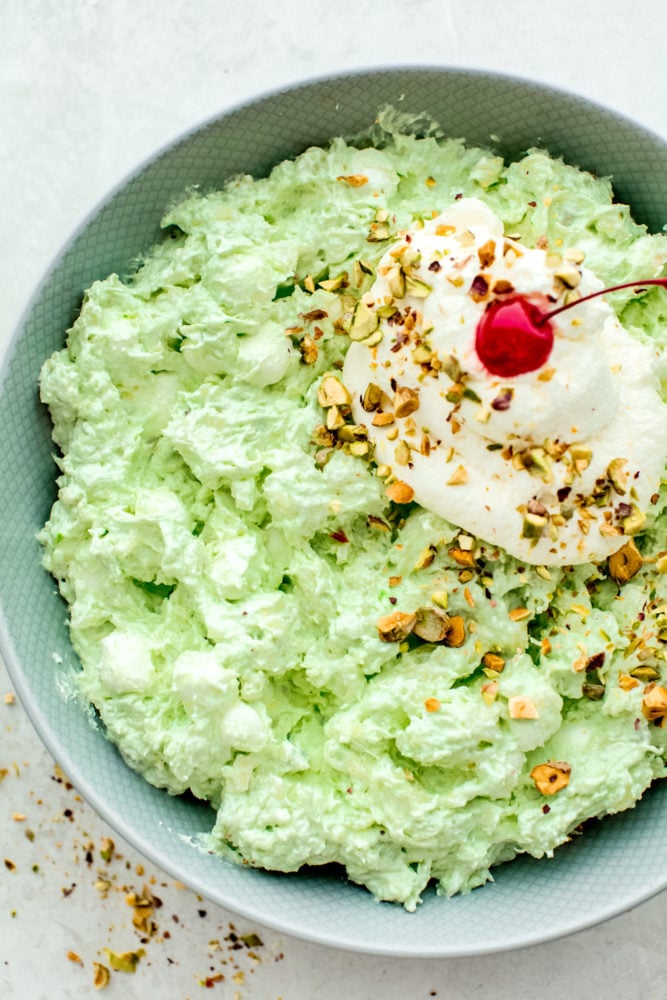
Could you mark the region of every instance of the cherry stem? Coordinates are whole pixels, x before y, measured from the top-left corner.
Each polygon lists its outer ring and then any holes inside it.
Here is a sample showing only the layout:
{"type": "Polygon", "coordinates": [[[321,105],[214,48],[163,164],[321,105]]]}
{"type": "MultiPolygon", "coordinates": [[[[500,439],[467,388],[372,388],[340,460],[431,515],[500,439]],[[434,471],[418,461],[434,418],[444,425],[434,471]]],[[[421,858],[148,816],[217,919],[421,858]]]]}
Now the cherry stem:
{"type": "Polygon", "coordinates": [[[559,307],[541,316],[537,321],[537,325],[541,325],[546,322],[552,319],[559,314],[582,303],[601,295],[631,287],[641,287],[651,285],[658,285],[667,288],[667,278],[657,278],[655,279],[647,279],[643,281],[634,281],[621,284],[600,290],[589,294],[559,307]]]}

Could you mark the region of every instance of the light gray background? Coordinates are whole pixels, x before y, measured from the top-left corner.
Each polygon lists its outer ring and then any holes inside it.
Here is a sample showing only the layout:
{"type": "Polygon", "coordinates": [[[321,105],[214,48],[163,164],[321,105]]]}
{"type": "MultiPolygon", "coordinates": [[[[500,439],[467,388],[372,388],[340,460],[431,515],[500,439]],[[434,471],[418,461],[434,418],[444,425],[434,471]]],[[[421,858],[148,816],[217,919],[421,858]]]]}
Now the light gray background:
{"type": "MultiPolygon", "coordinates": [[[[279,85],[346,68],[398,64],[471,66],[509,72],[576,91],[614,108],[667,137],[667,89],[664,48],[667,12],[664,0],[561,0],[551,5],[529,0],[340,0],[336,2],[187,0],[0,0],[0,204],[3,210],[0,249],[0,332],[3,346],[37,279],[84,213],[140,160],[184,129],[238,101],[279,85]]],[[[391,960],[344,953],[296,941],[238,919],[181,888],[116,839],[117,854],[108,865],[99,855],[106,827],[59,777],[18,703],[4,703],[11,686],[0,663],[0,776],[0,854],[17,865],[13,872],[0,862],[0,996],[22,1000],[76,1000],[93,995],[92,961],[107,962],[104,947],[120,952],[141,947],[125,895],[151,878],[164,905],[155,913],[157,927],[133,976],[117,972],[102,997],[186,999],[202,996],[232,1000],[376,1000],[474,1000],[618,999],[667,1000],[667,893],[602,926],[562,941],[507,954],[467,960],[391,960]],[[258,933],[263,942],[252,949],[232,949],[230,922],[239,934],[258,933]],[[114,882],[105,900],[94,885],[105,868],[114,882]],[[205,994],[207,976],[224,975],[205,994]]]]}

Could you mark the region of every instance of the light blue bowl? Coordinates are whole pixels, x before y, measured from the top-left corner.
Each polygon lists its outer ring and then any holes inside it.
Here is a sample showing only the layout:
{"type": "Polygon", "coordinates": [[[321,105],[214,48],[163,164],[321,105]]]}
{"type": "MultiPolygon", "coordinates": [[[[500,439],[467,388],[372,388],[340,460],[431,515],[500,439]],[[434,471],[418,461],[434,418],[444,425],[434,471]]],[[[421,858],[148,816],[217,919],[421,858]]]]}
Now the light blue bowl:
{"type": "Polygon", "coordinates": [[[353,134],[368,126],[386,102],[409,112],[429,112],[449,134],[493,148],[511,158],[535,144],[597,174],[612,176],[618,199],[629,202],[637,219],[657,231],[667,219],[667,143],[627,120],[580,98],[513,78],[462,70],[403,68],[351,74],[311,82],[272,94],[227,112],[187,134],[138,169],[89,215],[54,263],[30,303],[5,358],[0,403],[0,452],[2,459],[0,546],[3,560],[0,593],[2,651],[18,693],[44,743],[89,803],[125,838],[155,863],[206,897],[252,919],[308,940],[366,952],[416,956],[460,956],[508,949],[550,939],[592,925],[642,901],[666,886],[667,786],[654,787],[633,811],[599,822],[557,852],[553,860],[519,859],[497,870],[495,882],[450,901],[430,893],[416,913],[373,901],[366,891],[326,872],[283,876],[234,866],[192,848],[189,838],[213,825],[214,812],[188,798],[174,798],[152,787],[130,769],[77,704],[64,698],[59,683],[65,669],[77,663],[66,630],[66,609],[42,565],[35,535],[46,519],[55,494],[49,417],[38,401],[37,378],[43,359],[62,346],[85,289],[96,279],[127,270],[133,258],[159,239],[162,210],[190,186],[217,187],[237,171],[263,175],[277,162],[340,134],[353,134]]]}

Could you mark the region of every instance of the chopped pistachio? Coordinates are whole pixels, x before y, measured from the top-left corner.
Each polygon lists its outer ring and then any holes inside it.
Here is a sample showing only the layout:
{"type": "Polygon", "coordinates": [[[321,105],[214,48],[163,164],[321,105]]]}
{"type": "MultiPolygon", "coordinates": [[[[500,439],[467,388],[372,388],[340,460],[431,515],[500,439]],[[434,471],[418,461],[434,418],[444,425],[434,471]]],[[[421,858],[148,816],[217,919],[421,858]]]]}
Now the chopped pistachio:
{"type": "Polygon", "coordinates": [[[111,968],[117,971],[128,973],[134,973],[140,960],[145,954],[144,949],[139,949],[135,951],[126,952],[118,954],[107,948],[104,948],[111,968]]]}
{"type": "Polygon", "coordinates": [[[505,659],[500,654],[489,651],[483,655],[482,660],[484,667],[496,673],[499,673],[503,671],[505,664],[505,659]]]}
{"type": "Polygon", "coordinates": [[[521,537],[530,539],[541,537],[544,529],[549,523],[548,517],[543,516],[527,512],[523,518],[522,530],[521,537]]]}
{"type": "Polygon", "coordinates": [[[496,245],[494,239],[490,239],[479,247],[477,252],[480,263],[483,268],[488,268],[493,264],[496,254],[496,245]]]}
{"type": "Polygon", "coordinates": [[[348,391],[341,381],[334,375],[325,375],[320,384],[317,395],[319,405],[325,408],[335,405],[349,405],[352,400],[348,391]]]}
{"type": "Polygon", "coordinates": [[[615,582],[621,585],[627,582],[638,573],[643,564],[643,559],[636,546],[634,540],[630,539],[616,552],[609,556],[608,561],[608,566],[609,574],[615,582]]]}
{"type": "Polygon", "coordinates": [[[639,532],[643,528],[646,521],[646,515],[634,504],[632,504],[630,514],[622,518],[623,531],[627,535],[633,535],[639,532]]]}
{"type": "Polygon", "coordinates": [[[508,710],[510,718],[515,719],[530,719],[534,720],[539,718],[539,712],[531,698],[525,695],[516,695],[508,698],[508,710]]]}
{"type": "Polygon", "coordinates": [[[422,550],[415,564],[414,569],[419,570],[426,568],[432,564],[437,553],[437,549],[433,545],[429,545],[422,550]]]}
{"type": "Polygon", "coordinates": [[[326,426],[328,430],[333,431],[337,430],[345,424],[345,419],[337,405],[333,405],[327,410],[326,419],[326,426]]]}
{"type": "Polygon", "coordinates": [[[448,549],[448,554],[459,566],[471,568],[475,565],[474,553],[470,549],[465,549],[461,545],[457,546],[453,546],[448,549]]]}
{"type": "Polygon", "coordinates": [[[581,273],[572,263],[563,263],[555,268],[554,275],[566,288],[573,289],[577,287],[581,281],[581,273]]]}
{"type": "Polygon", "coordinates": [[[383,333],[382,329],[378,327],[375,331],[361,341],[359,342],[366,346],[371,347],[375,346],[381,342],[383,338],[383,333]]]}
{"type": "Polygon", "coordinates": [[[413,361],[417,364],[426,364],[430,362],[433,357],[433,350],[423,343],[417,346],[412,352],[411,356],[413,361]]]}
{"type": "Polygon", "coordinates": [[[114,855],[115,851],[115,843],[110,837],[104,836],[101,841],[100,855],[105,862],[110,862],[114,855]]]}
{"type": "Polygon", "coordinates": [[[366,440],[368,436],[368,431],[366,426],[362,424],[345,424],[337,430],[337,438],[342,441],[346,442],[361,441],[366,440]]]}
{"type": "Polygon", "coordinates": [[[571,444],[569,451],[570,457],[575,470],[580,473],[586,470],[590,464],[592,457],[592,451],[589,447],[579,444],[571,444]]]}
{"type": "Polygon", "coordinates": [[[555,794],[567,786],[570,780],[571,764],[560,761],[549,761],[542,764],[537,765],[531,770],[530,775],[538,791],[545,795],[551,795],[555,794]]]}
{"type": "Polygon", "coordinates": [[[425,298],[432,292],[432,286],[427,283],[420,280],[409,274],[407,274],[405,280],[405,293],[417,298],[425,298]]]}
{"type": "Polygon", "coordinates": [[[551,460],[549,456],[543,448],[533,448],[528,451],[527,455],[524,459],[526,467],[531,474],[549,478],[551,474],[551,460]]]}
{"type": "Polygon", "coordinates": [[[399,504],[403,504],[410,503],[414,498],[414,491],[412,487],[400,480],[397,480],[387,487],[386,494],[390,499],[399,504]]]}
{"type": "Polygon", "coordinates": [[[394,459],[397,465],[404,466],[409,465],[411,454],[411,450],[409,445],[406,441],[401,439],[398,442],[394,450],[394,459]]]}
{"type": "Polygon", "coordinates": [[[649,665],[641,665],[630,670],[630,676],[635,679],[644,683],[648,683],[656,680],[660,678],[660,671],[654,667],[649,665]]]}
{"type": "Polygon", "coordinates": [[[465,642],[466,636],[465,623],[462,616],[454,615],[449,617],[449,622],[446,634],[444,640],[445,645],[456,648],[462,646],[465,642]]]}
{"type": "Polygon", "coordinates": [[[388,225],[373,223],[366,238],[367,242],[373,243],[374,242],[383,242],[391,237],[390,231],[388,225]]]}
{"type": "Polygon", "coordinates": [[[483,699],[488,706],[492,705],[496,698],[499,691],[499,686],[497,682],[493,681],[490,681],[483,684],[480,689],[482,694],[483,699]]]}
{"type": "Polygon", "coordinates": [[[619,673],[618,678],[618,685],[625,691],[629,691],[639,686],[640,686],[640,681],[627,674],[619,673]]]}
{"type": "Polygon", "coordinates": [[[442,369],[449,378],[455,383],[461,380],[463,373],[458,359],[453,355],[447,355],[442,360],[442,369]]]}
{"type": "Polygon", "coordinates": [[[395,416],[399,418],[403,418],[416,411],[419,407],[419,391],[406,386],[397,388],[394,396],[393,407],[395,416]]]}
{"type": "Polygon", "coordinates": [[[458,465],[455,470],[447,481],[447,485],[454,486],[466,484],[468,480],[468,473],[463,465],[458,465]]]}
{"type": "Polygon", "coordinates": [[[371,412],[376,411],[382,402],[384,394],[380,386],[372,382],[367,385],[362,398],[362,407],[367,412],[371,412]]]}
{"type": "Polygon", "coordinates": [[[445,612],[428,606],[418,608],[415,614],[416,619],[413,631],[420,638],[429,643],[440,643],[446,639],[450,626],[450,618],[445,612]]]}
{"type": "Polygon", "coordinates": [[[642,711],[645,717],[650,721],[658,722],[667,717],[667,688],[661,685],[653,685],[646,688],[642,701],[642,711]]]}
{"type": "Polygon", "coordinates": [[[92,964],[93,966],[93,984],[96,990],[102,989],[107,987],[111,978],[109,969],[102,964],[94,961],[92,964]]]}
{"type": "Polygon", "coordinates": [[[626,458],[616,458],[610,462],[607,468],[607,476],[613,487],[616,493],[622,496],[626,494],[628,482],[628,472],[623,468],[627,463],[626,458]]]}
{"type": "Polygon", "coordinates": [[[431,601],[437,606],[444,609],[448,608],[448,595],[447,591],[443,590],[435,591],[431,594],[431,601]]]}
{"type": "Polygon", "coordinates": [[[337,180],[345,183],[352,187],[360,187],[366,185],[368,182],[368,176],[363,174],[356,174],[352,175],[338,175],[337,180]]]}
{"type": "Polygon", "coordinates": [[[387,642],[400,642],[407,638],[409,634],[413,631],[417,619],[415,613],[405,613],[400,611],[396,611],[389,615],[380,618],[377,624],[378,633],[381,640],[387,642]]]}
{"type": "Polygon", "coordinates": [[[331,430],[323,424],[315,426],[312,436],[312,440],[315,445],[325,448],[334,446],[335,442],[335,437],[331,430]]]}
{"type": "Polygon", "coordinates": [[[360,341],[367,337],[377,329],[379,322],[379,318],[376,312],[371,309],[362,299],[358,304],[353,317],[349,332],[350,339],[354,341],[360,341]]]}
{"type": "Polygon", "coordinates": [[[395,416],[392,410],[385,412],[376,412],[372,419],[373,426],[389,426],[395,422],[395,416]]]}
{"type": "Polygon", "coordinates": [[[321,280],[318,283],[321,288],[326,291],[332,292],[336,291],[342,287],[345,281],[345,274],[340,274],[334,278],[321,280]]]}
{"type": "Polygon", "coordinates": [[[306,334],[299,343],[299,349],[301,356],[302,362],[307,365],[312,365],[316,363],[319,353],[319,349],[313,338],[306,334]]]}

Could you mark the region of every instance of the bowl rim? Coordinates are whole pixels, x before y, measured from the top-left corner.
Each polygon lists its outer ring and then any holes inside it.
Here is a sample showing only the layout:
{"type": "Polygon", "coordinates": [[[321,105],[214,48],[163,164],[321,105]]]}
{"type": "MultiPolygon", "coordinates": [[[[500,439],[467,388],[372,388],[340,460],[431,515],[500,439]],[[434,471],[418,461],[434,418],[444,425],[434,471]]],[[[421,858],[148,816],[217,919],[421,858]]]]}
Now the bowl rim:
{"type": "MultiPolygon", "coordinates": [[[[647,889],[600,908],[597,913],[573,922],[567,929],[539,930],[515,943],[485,945],[477,942],[468,947],[449,948],[440,941],[429,947],[401,949],[394,944],[370,945],[351,939],[334,940],[328,933],[271,915],[239,898],[226,899],[221,891],[213,895],[202,877],[188,875],[161,850],[135,829],[132,823],[113,812],[96,789],[88,784],[83,767],[62,746],[58,735],[35,700],[12,641],[4,607],[0,607],[0,652],[12,683],[29,720],[42,743],[98,816],[131,846],[170,876],[187,884],[191,889],[236,914],[291,937],[334,949],[369,955],[401,957],[418,959],[463,958],[509,952],[569,937],[605,922],[667,890],[667,875],[647,889]]],[[[230,102],[176,133],[138,161],[86,210],[54,253],[21,310],[0,355],[0,395],[4,392],[7,372],[27,320],[48,284],[56,267],[79,237],[115,196],[148,167],[175,148],[222,119],[270,99],[288,95],[312,86],[385,74],[416,72],[435,76],[443,74],[496,81],[501,85],[517,85],[575,102],[625,123],[659,144],[667,145],[667,137],[607,105],[574,91],[524,76],[476,67],[434,64],[390,64],[380,63],[307,76],[256,92],[239,100],[230,102]]]]}

